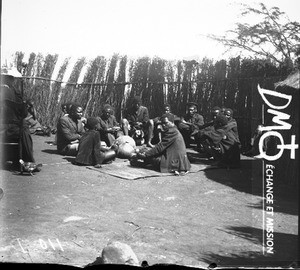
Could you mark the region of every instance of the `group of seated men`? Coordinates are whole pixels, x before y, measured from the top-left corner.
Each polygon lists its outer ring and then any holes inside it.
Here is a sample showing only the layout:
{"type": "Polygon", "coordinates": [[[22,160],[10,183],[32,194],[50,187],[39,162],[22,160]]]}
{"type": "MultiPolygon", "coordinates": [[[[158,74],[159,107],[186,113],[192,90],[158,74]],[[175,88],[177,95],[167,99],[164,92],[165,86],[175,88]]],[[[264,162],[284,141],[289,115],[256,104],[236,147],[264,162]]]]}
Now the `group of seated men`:
{"type": "Polygon", "coordinates": [[[59,120],[57,126],[57,149],[60,154],[76,156],[75,162],[79,165],[89,165],[100,166],[104,163],[109,163],[114,157],[114,140],[123,135],[132,137],[138,145],[146,144],[143,150],[133,154],[130,161],[133,166],[144,166],[151,163],[160,172],[187,172],[191,168],[187,155],[186,147],[190,147],[193,142],[201,153],[216,160],[219,166],[230,167],[240,167],[240,144],[236,122],[233,118],[233,110],[226,108],[213,107],[212,112],[212,120],[205,123],[203,117],[197,111],[197,103],[188,103],[186,116],[179,117],[173,114],[169,104],[165,104],[163,114],[150,120],[148,108],[142,105],[140,97],[134,97],[131,103],[124,113],[120,124],[116,119],[112,107],[108,104],[104,105],[101,116],[95,117],[83,118],[83,109],[79,104],[63,104],[64,115],[59,120]]]}
{"type": "MultiPolygon", "coordinates": [[[[83,118],[83,109],[79,104],[69,103],[62,105],[63,114],[57,123],[56,138],[57,149],[60,154],[76,156],[76,164],[99,166],[114,159],[115,155],[114,143],[117,138],[123,135],[132,137],[138,146],[144,144],[148,147],[132,155],[131,164],[135,166],[151,164],[162,172],[173,171],[189,171],[190,165],[187,155],[186,147],[190,147],[194,142],[199,152],[218,161],[218,166],[238,167],[240,160],[240,143],[237,130],[237,124],[233,117],[232,109],[215,107],[211,111],[212,120],[206,122],[198,112],[198,107],[196,103],[188,103],[186,115],[179,117],[173,114],[169,105],[165,103],[162,115],[150,120],[148,108],[142,105],[140,97],[135,97],[125,111],[120,124],[114,115],[113,108],[108,104],[104,105],[101,116],[97,117],[83,118]]],[[[34,162],[32,141],[31,134],[50,135],[50,130],[43,130],[37,121],[34,105],[31,101],[24,102],[19,90],[14,87],[16,77],[21,77],[21,74],[15,75],[1,72],[1,100],[5,106],[2,112],[5,117],[1,119],[1,136],[4,141],[21,143],[22,149],[22,158],[28,162],[34,162]]]]}

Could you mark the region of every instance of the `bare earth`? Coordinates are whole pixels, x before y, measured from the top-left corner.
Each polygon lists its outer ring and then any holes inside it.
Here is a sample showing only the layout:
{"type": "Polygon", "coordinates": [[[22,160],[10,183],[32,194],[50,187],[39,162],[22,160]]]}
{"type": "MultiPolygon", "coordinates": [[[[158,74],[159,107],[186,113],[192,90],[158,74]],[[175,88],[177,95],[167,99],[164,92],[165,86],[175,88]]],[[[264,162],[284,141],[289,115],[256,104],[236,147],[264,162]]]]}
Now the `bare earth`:
{"type": "MultiPolygon", "coordinates": [[[[298,215],[298,193],[292,194],[283,184],[276,190],[274,221],[274,247],[275,253],[271,255],[263,254],[262,167],[261,161],[243,157],[241,169],[213,169],[183,176],[168,176],[129,180],[122,179],[70,164],[72,158],[60,156],[56,152],[56,146],[49,144],[55,138],[33,136],[35,158],[38,163],[43,163],[42,171],[32,176],[26,174],[22,175],[6,170],[1,170],[1,184],[4,194],[0,202],[1,220],[1,229],[0,248],[1,262],[52,263],[82,267],[95,261],[101,254],[102,249],[109,241],[117,240],[130,245],[140,261],[146,260],[149,265],[165,263],[205,268],[213,261],[219,266],[269,265],[278,266],[289,265],[297,259],[298,215]]],[[[190,157],[197,156],[194,152],[190,157]]],[[[190,159],[195,163],[199,160],[190,159]]]]}

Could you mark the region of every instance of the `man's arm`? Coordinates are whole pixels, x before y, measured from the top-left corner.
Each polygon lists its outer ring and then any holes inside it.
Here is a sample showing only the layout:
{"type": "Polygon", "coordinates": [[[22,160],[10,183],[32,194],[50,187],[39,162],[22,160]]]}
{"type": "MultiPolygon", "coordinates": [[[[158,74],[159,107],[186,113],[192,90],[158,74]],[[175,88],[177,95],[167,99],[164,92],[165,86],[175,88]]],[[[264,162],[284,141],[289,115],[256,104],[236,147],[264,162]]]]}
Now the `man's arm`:
{"type": "Polygon", "coordinates": [[[194,127],[197,129],[201,129],[201,128],[204,124],[204,119],[202,115],[197,114],[195,118],[194,127]]]}
{"type": "Polygon", "coordinates": [[[161,155],[164,151],[166,149],[171,145],[174,143],[177,138],[176,134],[167,133],[162,137],[162,141],[154,146],[154,147],[145,152],[145,156],[148,157],[159,155],[161,155]]]}
{"type": "Polygon", "coordinates": [[[141,113],[142,113],[142,117],[141,122],[144,124],[148,122],[150,118],[149,119],[149,115],[148,108],[144,107],[143,106],[141,113]]]}

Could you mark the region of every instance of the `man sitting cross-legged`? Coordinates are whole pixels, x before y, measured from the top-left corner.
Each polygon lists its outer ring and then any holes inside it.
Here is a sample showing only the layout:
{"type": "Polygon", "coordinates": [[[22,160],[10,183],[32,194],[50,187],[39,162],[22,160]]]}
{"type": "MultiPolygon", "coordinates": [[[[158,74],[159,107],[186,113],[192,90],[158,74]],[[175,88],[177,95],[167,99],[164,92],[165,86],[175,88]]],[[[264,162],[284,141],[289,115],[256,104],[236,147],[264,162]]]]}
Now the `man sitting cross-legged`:
{"type": "Polygon", "coordinates": [[[84,127],[81,120],[82,116],[83,108],[79,105],[73,105],[70,110],[69,115],[66,115],[60,118],[57,125],[57,149],[60,154],[65,155],[76,156],[78,150],[79,140],[84,132],[84,127]]]}
{"type": "Polygon", "coordinates": [[[177,125],[178,125],[178,128],[182,135],[184,139],[186,146],[186,147],[190,147],[190,145],[195,139],[194,137],[202,126],[204,125],[204,120],[203,116],[198,113],[197,112],[197,104],[193,102],[189,102],[187,108],[187,112],[185,116],[181,118],[177,125]]]}
{"type": "Polygon", "coordinates": [[[164,173],[169,172],[188,172],[191,166],[188,159],[185,145],[184,140],[181,134],[174,123],[174,115],[169,113],[162,115],[161,119],[162,131],[162,141],[157,144],[152,148],[147,150],[144,152],[138,152],[132,157],[130,162],[132,166],[139,166],[143,167],[149,164],[153,165],[154,169],[164,173]]]}
{"type": "Polygon", "coordinates": [[[203,149],[217,161],[217,165],[220,167],[232,168],[236,168],[240,167],[240,158],[239,141],[232,130],[228,130],[227,126],[228,122],[226,116],[222,115],[218,115],[214,120],[214,125],[212,129],[200,130],[198,139],[201,144],[203,145],[203,149]]]}
{"type": "Polygon", "coordinates": [[[122,120],[122,127],[124,135],[128,135],[134,138],[138,146],[139,145],[143,144],[144,138],[146,138],[146,145],[150,147],[154,147],[151,142],[153,135],[154,124],[153,120],[149,118],[149,113],[147,107],[141,105],[141,98],[137,95],[132,101],[131,106],[125,111],[125,116],[122,120]],[[142,139],[138,141],[136,137],[140,137],[140,135],[144,135],[142,139]]]}

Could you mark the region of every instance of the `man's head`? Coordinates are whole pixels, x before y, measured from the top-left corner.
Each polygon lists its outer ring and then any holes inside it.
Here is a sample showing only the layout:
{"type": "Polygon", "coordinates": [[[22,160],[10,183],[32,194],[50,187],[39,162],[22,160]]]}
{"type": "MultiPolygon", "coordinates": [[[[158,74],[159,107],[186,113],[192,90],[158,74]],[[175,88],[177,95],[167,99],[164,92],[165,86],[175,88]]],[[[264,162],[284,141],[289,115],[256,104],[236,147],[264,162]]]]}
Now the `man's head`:
{"type": "Polygon", "coordinates": [[[166,113],[162,115],[160,119],[162,127],[163,130],[166,131],[171,127],[175,126],[174,121],[174,115],[170,113],[166,113]]]}
{"type": "Polygon", "coordinates": [[[228,124],[228,121],[225,115],[220,114],[220,115],[217,116],[214,120],[214,125],[215,129],[221,128],[228,124]]]}
{"type": "Polygon", "coordinates": [[[94,117],[91,117],[87,119],[86,129],[87,127],[90,131],[91,130],[97,129],[97,126],[99,123],[98,119],[94,117]]]}
{"type": "Polygon", "coordinates": [[[219,115],[221,112],[221,111],[220,107],[216,106],[214,108],[213,106],[211,113],[214,120],[218,114],[219,115]]]}
{"type": "Polygon", "coordinates": [[[232,119],[233,117],[233,110],[229,108],[227,108],[224,113],[224,114],[228,120],[228,121],[232,119]]]}
{"type": "Polygon", "coordinates": [[[220,113],[224,115],[225,113],[226,107],[223,106],[222,108],[221,106],[220,113]]]}
{"type": "Polygon", "coordinates": [[[83,110],[81,106],[77,104],[73,104],[70,109],[70,110],[69,114],[72,119],[76,120],[80,120],[83,114],[83,110]]]}
{"type": "Polygon", "coordinates": [[[188,111],[188,113],[191,117],[192,116],[197,112],[197,104],[193,102],[189,102],[187,107],[188,111]]]}
{"type": "Polygon", "coordinates": [[[111,116],[109,115],[112,115],[113,111],[112,107],[110,106],[112,105],[106,104],[105,104],[103,108],[102,113],[104,118],[107,119],[111,116]]]}
{"type": "Polygon", "coordinates": [[[142,101],[141,103],[141,98],[139,96],[135,96],[132,101],[132,107],[136,110],[138,110],[141,105],[142,101]]]}
{"type": "Polygon", "coordinates": [[[65,102],[67,103],[63,103],[61,106],[61,109],[63,113],[68,114],[70,114],[71,107],[75,104],[71,102],[65,102]]]}

